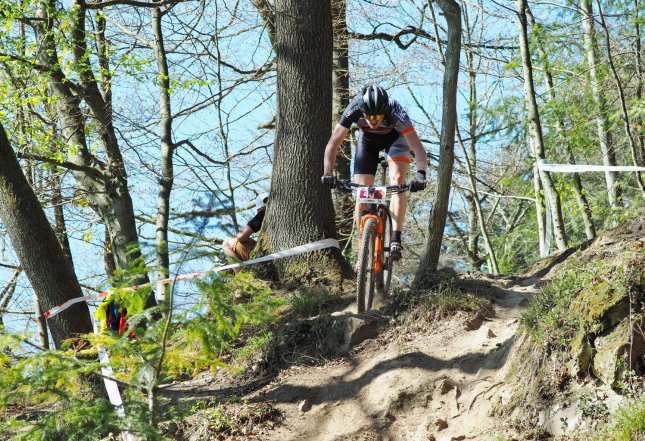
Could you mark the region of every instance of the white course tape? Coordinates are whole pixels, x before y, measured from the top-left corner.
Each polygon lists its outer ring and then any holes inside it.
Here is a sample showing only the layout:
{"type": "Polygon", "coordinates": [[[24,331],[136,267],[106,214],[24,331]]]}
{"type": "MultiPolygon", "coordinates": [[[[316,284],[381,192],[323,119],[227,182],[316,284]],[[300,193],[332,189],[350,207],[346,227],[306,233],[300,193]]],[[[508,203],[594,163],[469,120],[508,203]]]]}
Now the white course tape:
{"type": "Polygon", "coordinates": [[[645,171],[645,167],[633,166],[612,166],[590,165],[566,164],[549,164],[543,159],[537,161],[538,167],[541,171],[560,173],[571,173],[594,172],[599,172],[614,171],[618,172],[641,171],[645,171]]]}
{"type": "MultiPolygon", "coordinates": [[[[176,281],[192,279],[212,273],[216,273],[225,270],[273,260],[319,250],[332,247],[340,248],[337,239],[324,239],[319,241],[303,245],[244,262],[217,267],[207,271],[180,275],[173,278],[169,278],[141,285],[137,285],[120,289],[127,290],[134,290],[154,284],[168,284],[176,281]]],[[[43,314],[46,319],[51,318],[75,304],[84,301],[98,300],[107,297],[113,291],[105,291],[98,293],[84,296],[71,299],[51,309],[43,314]]]]}
{"type": "MultiPolygon", "coordinates": [[[[117,383],[110,378],[114,378],[114,372],[110,364],[107,352],[103,347],[97,346],[98,353],[101,364],[101,372],[103,376],[104,385],[110,402],[115,408],[118,417],[125,418],[125,412],[123,402],[117,383]]],[[[123,432],[123,434],[126,441],[132,441],[132,436],[127,430],[123,432]]],[[[98,328],[95,320],[92,318],[92,322],[94,333],[98,335],[98,328]]]]}
{"type": "MultiPolygon", "coordinates": [[[[214,268],[205,272],[200,272],[181,275],[174,278],[165,279],[154,282],[155,284],[166,284],[181,280],[185,280],[199,277],[211,273],[215,273],[224,270],[268,261],[332,247],[340,248],[337,240],[333,239],[325,239],[319,241],[285,250],[255,259],[244,262],[214,268]]],[[[117,383],[110,378],[114,378],[114,373],[109,361],[109,357],[106,350],[100,346],[97,346],[104,383],[110,402],[114,406],[119,417],[124,418],[125,414],[123,402],[117,383]]],[[[98,300],[109,295],[111,291],[106,291],[95,294],[92,294],[71,299],[56,307],[44,313],[44,318],[51,318],[73,305],[82,301],[98,300]]],[[[150,286],[153,282],[149,283],[130,287],[123,289],[135,290],[145,286],[150,286]]],[[[128,431],[124,431],[123,434],[126,441],[132,441],[132,436],[128,431]]],[[[92,319],[94,333],[98,334],[96,322],[92,319]]]]}

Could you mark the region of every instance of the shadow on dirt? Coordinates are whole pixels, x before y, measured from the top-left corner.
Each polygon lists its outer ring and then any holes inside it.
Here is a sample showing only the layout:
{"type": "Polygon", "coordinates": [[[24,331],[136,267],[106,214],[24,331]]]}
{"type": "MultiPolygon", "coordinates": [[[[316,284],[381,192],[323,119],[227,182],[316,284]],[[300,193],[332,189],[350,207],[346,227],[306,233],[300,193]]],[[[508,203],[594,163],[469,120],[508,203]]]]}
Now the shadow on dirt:
{"type": "Polygon", "coordinates": [[[272,390],[257,396],[250,401],[294,402],[306,398],[313,404],[320,404],[327,401],[331,402],[355,397],[363,389],[379,376],[388,372],[403,369],[420,369],[437,372],[446,369],[458,369],[464,373],[475,374],[480,368],[489,369],[496,369],[503,366],[515,338],[510,338],[486,353],[474,353],[447,360],[443,360],[432,357],[420,352],[413,352],[400,355],[392,359],[386,360],[377,364],[359,377],[351,380],[341,380],[318,387],[295,386],[287,384],[278,386],[272,390]]]}

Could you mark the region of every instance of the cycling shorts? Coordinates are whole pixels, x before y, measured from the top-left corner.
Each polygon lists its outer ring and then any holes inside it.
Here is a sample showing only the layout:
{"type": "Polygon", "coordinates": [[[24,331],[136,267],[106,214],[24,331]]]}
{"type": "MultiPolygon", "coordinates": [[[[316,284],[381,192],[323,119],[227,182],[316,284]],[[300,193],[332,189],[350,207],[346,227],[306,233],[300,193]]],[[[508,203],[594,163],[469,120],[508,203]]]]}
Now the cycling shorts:
{"type": "Polygon", "coordinates": [[[233,250],[234,253],[240,260],[245,261],[249,260],[250,254],[256,244],[255,240],[249,238],[245,241],[241,241],[237,239],[234,239],[233,250]]]}
{"type": "Polygon", "coordinates": [[[385,158],[388,162],[393,161],[410,163],[409,147],[403,135],[393,129],[390,133],[384,134],[371,134],[358,131],[356,152],[354,160],[354,174],[368,174],[375,175],[378,168],[380,151],[385,150],[385,158]]]}

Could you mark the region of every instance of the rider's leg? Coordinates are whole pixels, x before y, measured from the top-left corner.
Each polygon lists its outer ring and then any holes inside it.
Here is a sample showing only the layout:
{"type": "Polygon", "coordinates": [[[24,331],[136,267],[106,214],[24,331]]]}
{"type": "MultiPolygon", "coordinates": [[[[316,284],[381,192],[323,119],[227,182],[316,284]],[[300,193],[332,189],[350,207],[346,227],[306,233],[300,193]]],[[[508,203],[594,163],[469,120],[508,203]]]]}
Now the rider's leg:
{"type": "MultiPolygon", "coordinates": [[[[389,165],[389,170],[390,184],[395,185],[404,184],[409,167],[409,148],[403,136],[400,136],[388,150],[387,156],[389,165]]],[[[404,223],[407,206],[407,193],[393,193],[390,205],[390,210],[392,217],[392,223],[393,231],[390,243],[390,254],[393,259],[397,260],[402,257],[401,235],[404,223]]]]}
{"type": "MultiPolygon", "coordinates": [[[[372,185],[375,181],[375,176],[378,166],[378,162],[380,146],[370,142],[366,139],[360,130],[357,137],[357,146],[354,161],[354,169],[353,182],[363,185],[372,185]]],[[[356,231],[357,236],[360,236],[359,225],[361,210],[365,209],[365,204],[356,204],[354,219],[355,219],[356,231]]],[[[357,240],[358,248],[360,245],[357,240]]]]}
{"type": "MultiPolygon", "coordinates": [[[[375,176],[371,174],[354,174],[353,178],[353,182],[363,185],[368,186],[374,184],[375,180],[375,176]]],[[[365,204],[361,204],[357,203],[355,209],[354,218],[357,227],[356,231],[358,231],[358,223],[360,219],[361,210],[365,209],[365,204]]]]}
{"type": "MultiPolygon", "coordinates": [[[[405,192],[393,194],[390,205],[390,210],[392,217],[392,225],[394,231],[402,231],[404,223],[405,214],[407,207],[407,193],[405,192]]],[[[409,160],[407,161],[399,159],[400,160],[390,160],[388,169],[389,171],[390,185],[397,185],[405,183],[406,176],[409,168],[409,160]]]]}

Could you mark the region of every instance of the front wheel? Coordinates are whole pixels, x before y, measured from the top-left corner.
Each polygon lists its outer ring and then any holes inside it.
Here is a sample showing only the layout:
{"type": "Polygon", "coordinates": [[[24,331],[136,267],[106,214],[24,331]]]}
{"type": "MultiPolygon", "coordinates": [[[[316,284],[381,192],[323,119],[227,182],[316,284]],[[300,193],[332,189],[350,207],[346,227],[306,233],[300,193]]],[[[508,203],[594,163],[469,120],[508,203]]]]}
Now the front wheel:
{"type": "Polygon", "coordinates": [[[356,295],[357,303],[357,310],[359,313],[364,312],[372,307],[374,288],[374,264],[375,244],[377,232],[377,223],[375,219],[370,218],[365,223],[361,239],[361,243],[358,255],[357,276],[357,291],[356,295]]]}

